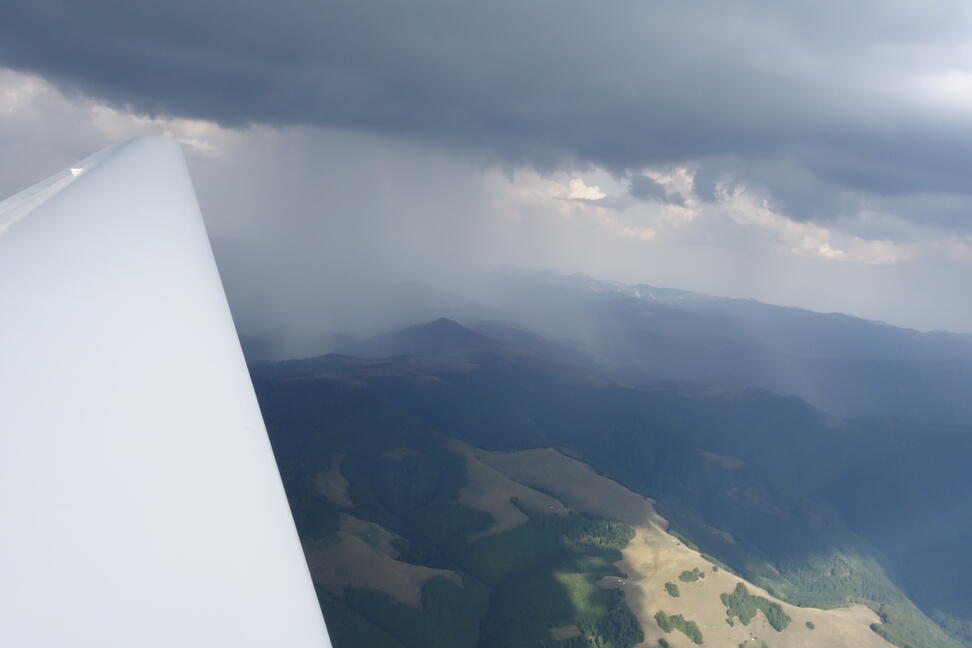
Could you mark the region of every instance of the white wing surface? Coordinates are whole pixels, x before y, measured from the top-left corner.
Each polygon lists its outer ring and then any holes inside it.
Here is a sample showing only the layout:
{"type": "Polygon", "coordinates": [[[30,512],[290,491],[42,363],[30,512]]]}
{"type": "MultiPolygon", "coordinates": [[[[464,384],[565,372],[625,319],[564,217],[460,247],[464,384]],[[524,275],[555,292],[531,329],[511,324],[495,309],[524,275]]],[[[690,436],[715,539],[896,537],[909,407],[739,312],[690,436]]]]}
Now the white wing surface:
{"type": "Polygon", "coordinates": [[[0,204],[0,647],[183,648],[322,648],[330,645],[182,155],[175,141],[154,137],[134,140],[103,151],[0,204]]]}

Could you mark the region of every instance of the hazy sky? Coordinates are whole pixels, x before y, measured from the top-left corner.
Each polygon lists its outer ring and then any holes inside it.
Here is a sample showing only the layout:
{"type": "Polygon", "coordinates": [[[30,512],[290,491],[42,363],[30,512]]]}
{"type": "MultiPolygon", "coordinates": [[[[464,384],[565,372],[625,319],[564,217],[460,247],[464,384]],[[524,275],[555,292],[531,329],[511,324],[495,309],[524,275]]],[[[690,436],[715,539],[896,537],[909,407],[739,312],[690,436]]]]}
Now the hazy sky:
{"type": "Polygon", "coordinates": [[[272,324],[272,312],[298,318],[297,302],[333,303],[334,326],[351,326],[388,295],[377,287],[390,280],[428,280],[461,293],[467,271],[504,265],[555,270],[850,313],[910,326],[972,331],[972,181],[972,7],[965,2],[737,2],[522,0],[382,0],[245,2],[202,0],[137,3],[108,0],[0,0],[0,195],[11,193],[116,140],[143,133],[166,132],[183,142],[238,317],[245,328],[272,324]]]}

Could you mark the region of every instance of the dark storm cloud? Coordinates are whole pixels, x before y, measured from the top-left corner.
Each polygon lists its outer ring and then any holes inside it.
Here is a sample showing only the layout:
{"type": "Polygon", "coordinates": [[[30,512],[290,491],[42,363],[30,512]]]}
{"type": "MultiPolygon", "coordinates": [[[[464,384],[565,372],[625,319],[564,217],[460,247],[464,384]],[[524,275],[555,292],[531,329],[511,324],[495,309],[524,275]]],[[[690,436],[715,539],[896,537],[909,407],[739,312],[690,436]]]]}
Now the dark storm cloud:
{"type": "Polygon", "coordinates": [[[716,179],[726,176],[764,186],[794,219],[833,217],[842,191],[886,196],[919,193],[972,194],[966,171],[972,164],[972,133],[966,113],[921,102],[920,82],[967,65],[969,26],[968,6],[959,2],[735,2],[524,0],[382,0],[243,2],[236,0],[173,0],[143,4],[116,0],[3,0],[0,4],[0,63],[43,75],[66,88],[145,112],[204,118],[226,124],[317,125],[390,134],[476,151],[502,163],[548,166],[591,162],[619,172],[655,164],[698,162],[697,192],[710,198],[716,179]]]}

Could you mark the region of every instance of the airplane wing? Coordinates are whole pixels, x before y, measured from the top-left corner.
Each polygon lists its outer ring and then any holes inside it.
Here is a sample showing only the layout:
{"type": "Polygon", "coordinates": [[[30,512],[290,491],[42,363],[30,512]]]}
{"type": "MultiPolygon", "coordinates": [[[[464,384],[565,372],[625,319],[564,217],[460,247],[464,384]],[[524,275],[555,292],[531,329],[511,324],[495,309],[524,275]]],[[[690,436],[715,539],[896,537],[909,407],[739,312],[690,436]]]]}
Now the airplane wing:
{"type": "Polygon", "coordinates": [[[173,140],[149,136],[114,146],[0,203],[0,607],[0,646],[22,648],[329,647],[330,643],[250,380],[181,150],[173,140]]]}

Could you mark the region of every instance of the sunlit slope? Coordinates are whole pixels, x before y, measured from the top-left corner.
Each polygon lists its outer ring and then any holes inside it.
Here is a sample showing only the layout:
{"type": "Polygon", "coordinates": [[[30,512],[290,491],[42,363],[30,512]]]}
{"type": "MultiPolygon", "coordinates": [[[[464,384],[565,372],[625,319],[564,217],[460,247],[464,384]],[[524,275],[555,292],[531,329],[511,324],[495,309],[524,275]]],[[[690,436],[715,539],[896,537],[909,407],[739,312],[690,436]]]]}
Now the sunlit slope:
{"type": "Polygon", "coordinates": [[[696,645],[690,638],[677,631],[665,633],[656,620],[656,614],[679,615],[696,623],[702,634],[703,645],[724,646],[741,644],[784,648],[811,647],[859,648],[891,646],[870,629],[870,624],[881,622],[874,612],[861,605],[830,610],[795,607],[779,600],[735,575],[713,564],[666,531],[667,522],[656,513],[652,501],[596,473],[588,466],[550,448],[512,452],[489,452],[462,445],[463,451],[521,483],[536,486],[555,496],[574,510],[624,522],[635,527],[635,537],[623,550],[623,559],[617,564],[625,578],[606,578],[599,584],[603,587],[619,587],[640,623],[646,638],[644,646],[655,646],[658,639],[664,639],[673,647],[696,645]],[[732,593],[740,583],[751,593],[779,606],[790,620],[782,631],[774,629],[761,611],[745,625],[737,618],[731,626],[727,621],[727,606],[721,599],[722,594],[732,593]],[[678,597],[673,596],[666,591],[666,583],[677,585],[678,597]]]}

